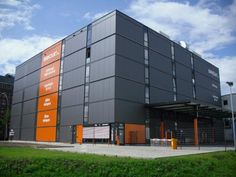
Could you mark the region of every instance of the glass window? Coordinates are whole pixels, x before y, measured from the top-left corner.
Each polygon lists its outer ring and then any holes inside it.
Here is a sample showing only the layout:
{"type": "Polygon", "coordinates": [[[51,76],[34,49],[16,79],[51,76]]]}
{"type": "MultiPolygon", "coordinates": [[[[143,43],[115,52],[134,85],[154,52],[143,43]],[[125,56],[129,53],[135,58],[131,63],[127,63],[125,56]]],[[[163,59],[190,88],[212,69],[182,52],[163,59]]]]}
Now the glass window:
{"type": "Polygon", "coordinates": [[[228,100],[224,100],[223,103],[224,105],[228,105],[228,100]]]}
{"type": "Polygon", "coordinates": [[[174,49],[174,45],[172,41],[171,46],[171,54],[173,61],[174,59],[174,54],[175,56],[174,49]]]}
{"type": "Polygon", "coordinates": [[[174,101],[178,100],[177,99],[177,95],[175,93],[174,95],[174,101]]]}
{"type": "Polygon", "coordinates": [[[90,47],[86,49],[86,58],[90,58],[91,52],[90,53],[91,49],[90,47]]]}
{"type": "Polygon", "coordinates": [[[192,69],[194,69],[193,58],[191,54],[191,65],[192,69]]]}
{"type": "Polygon", "coordinates": [[[146,41],[144,41],[144,46],[147,47],[148,47],[148,42],[146,41]]]}
{"type": "Polygon", "coordinates": [[[91,66],[86,66],[86,77],[89,77],[90,67],[91,66]]]}
{"type": "Polygon", "coordinates": [[[176,83],[175,78],[172,79],[173,83],[173,87],[176,87],[176,83]]]}
{"type": "Polygon", "coordinates": [[[148,78],[149,76],[149,68],[147,67],[145,67],[145,78],[148,78]]]}
{"type": "Polygon", "coordinates": [[[148,49],[146,47],[144,50],[144,58],[147,59],[148,59],[148,49]]]}
{"type": "Polygon", "coordinates": [[[144,31],[144,41],[148,42],[148,34],[146,28],[144,31]]]}
{"type": "Polygon", "coordinates": [[[86,77],[85,80],[86,83],[90,82],[89,81],[89,77],[86,77]]]}
{"type": "Polygon", "coordinates": [[[149,62],[146,58],[145,61],[145,65],[149,65],[149,62]]]}
{"type": "Polygon", "coordinates": [[[196,98],[196,94],[195,87],[193,87],[193,98],[195,99],[196,98]]]}
{"type": "Polygon", "coordinates": [[[88,118],[88,112],[89,114],[88,105],[85,105],[84,108],[84,118],[88,118]]]}
{"type": "Polygon", "coordinates": [[[92,37],[92,25],[91,24],[87,26],[87,46],[90,46],[91,45],[92,37]]]}
{"type": "Polygon", "coordinates": [[[89,64],[90,62],[90,58],[86,58],[86,64],[89,64]]]}
{"type": "Polygon", "coordinates": [[[149,98],[149,88],[147,87],[145,87],[145,98],[149,98]]]}
{"type": "Polygon", "coordinates": [[[86,85],[85,88],[85,97],[88,97],[89,93],[89,85],[86,85]]]}

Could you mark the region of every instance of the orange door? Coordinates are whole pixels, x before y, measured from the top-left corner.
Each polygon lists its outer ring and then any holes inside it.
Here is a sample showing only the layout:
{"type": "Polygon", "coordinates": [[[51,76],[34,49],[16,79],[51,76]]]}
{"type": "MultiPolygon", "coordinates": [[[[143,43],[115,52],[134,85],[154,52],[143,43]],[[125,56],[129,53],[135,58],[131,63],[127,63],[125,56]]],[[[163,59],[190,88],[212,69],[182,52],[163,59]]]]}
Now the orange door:
{"type": "Polygon", "coordinates": [[[125,144],[145,144],[145,125],[135,124],[125,124],[125,144]]]}
{"type": "Polygon", "coordinates": [[[40,141],[51,142],[55,142],[56,138],[56,127],[47,127],[45,128],[37,128],[36,131],[36,141],[40,141]]]}
{"type": "Polygon", "coordinates": [[[77,125],[77,129],[76,136],[77,134],[76,138],[76,142],[80,144],[82,144],[83,136],[83,125],[77,125]]]}

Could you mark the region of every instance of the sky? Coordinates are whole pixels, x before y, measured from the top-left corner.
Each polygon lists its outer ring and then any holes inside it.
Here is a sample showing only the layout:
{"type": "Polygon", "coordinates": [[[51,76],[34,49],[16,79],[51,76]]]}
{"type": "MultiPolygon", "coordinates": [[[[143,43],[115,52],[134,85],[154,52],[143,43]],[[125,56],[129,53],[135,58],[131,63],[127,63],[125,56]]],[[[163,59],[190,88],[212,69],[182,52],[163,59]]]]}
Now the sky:
{"type": "Polygon", "coordinates": [[[184,41],[188,44],[190,49],[200,54],[204,59],[217,66],[220,70],[222,95],[228,93],[229,89],[225,82],[228,81],[233,81],[235,85],[232,91],[236,92],[236,0],[187,0],[183,1],[177,0],[92,0],[37,0],[0,0],[0,75],[4,75],[8,73],[14,74],[16,66],[43,50],[57,41],[74,32],[94,20],[115,9],[117,9],[143,23],[156,31],[161,31],[169,35],[172,40],[180,41],[184,41]]]}

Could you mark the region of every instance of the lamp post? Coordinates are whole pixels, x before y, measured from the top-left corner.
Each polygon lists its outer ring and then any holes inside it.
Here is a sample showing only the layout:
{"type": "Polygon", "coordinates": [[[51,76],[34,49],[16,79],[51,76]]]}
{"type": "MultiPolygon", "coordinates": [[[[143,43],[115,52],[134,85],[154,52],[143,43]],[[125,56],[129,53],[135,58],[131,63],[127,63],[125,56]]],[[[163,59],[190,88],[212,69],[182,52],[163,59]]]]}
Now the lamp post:
{"type": "Polygon", "coordinates": [[[235,140],[236,142],[235,135],[235,126],[234,115],[233,106],[232,91],[233,82],[226,82],[230,88],[230,98],[231,106],[232,120],[233,134],[234,146],[235,152],[236,150],[236,143],[235,140]]]}
{"type": "MultiPolygon", "coordinates": [[[[8,112],[9,110],[8,111],[9,107],[9,102],[7,94],[5,92],[1,92],[3,93],[0,93],[0,95],[4,95],[6,100],[7,110],[8,112]]],[[[8,121],[7,120],[6,125],[5,129],[6,127],[5,134],[6,139],[8,134],[7,128],[8,130],[8,121]]]]}

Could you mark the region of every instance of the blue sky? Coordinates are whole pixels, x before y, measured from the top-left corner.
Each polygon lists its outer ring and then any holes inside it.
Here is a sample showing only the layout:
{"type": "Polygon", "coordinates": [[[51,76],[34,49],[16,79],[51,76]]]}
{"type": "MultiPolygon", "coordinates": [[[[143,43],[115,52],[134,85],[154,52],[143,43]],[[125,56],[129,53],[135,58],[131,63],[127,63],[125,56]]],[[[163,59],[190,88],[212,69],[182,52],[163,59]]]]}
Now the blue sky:
{"type": "Polygon", "coordinates": [[[188,42],[190,49],[199,53],[207,60],[220,68],[222,92],[228,92],[224,81],[231,80],[236,83],[236,0],[193,0],[189,1],[167,0],[92,0],[42,0],[38,1],[34,0],[0,0],[0,74],[15,73],[15,66],[36,54],[56,41],[68,35],[108,12],[117,9],[127,14],[157,31],[161,31],[167,34],[174,40],[182,40],[188,42]]]}

